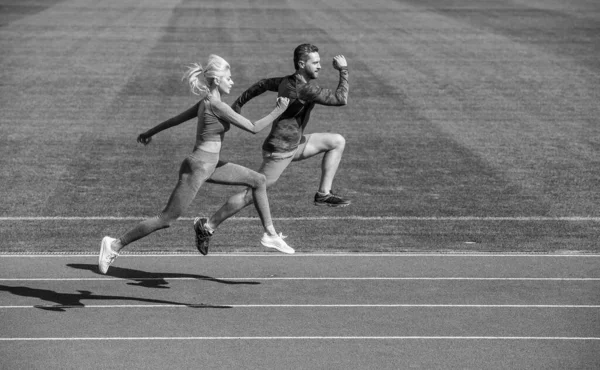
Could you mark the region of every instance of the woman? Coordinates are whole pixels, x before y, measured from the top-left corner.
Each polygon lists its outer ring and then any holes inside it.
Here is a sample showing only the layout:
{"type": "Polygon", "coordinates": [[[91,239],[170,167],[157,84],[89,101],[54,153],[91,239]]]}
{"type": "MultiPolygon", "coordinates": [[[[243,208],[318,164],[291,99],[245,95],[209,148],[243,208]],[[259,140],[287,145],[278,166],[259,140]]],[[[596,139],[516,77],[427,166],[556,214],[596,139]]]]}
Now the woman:
{"type": "MultiPolygon", "coordinates": [[[[183,77],[188,81],[192,93],[201,96],[201,100],[191,108],[182,113],[163,122],[139,136],[137,141],[145,145],[150,143],[152,136],[166,129],[180,124],[198,116],[196,141],[193,151],[182,163],[179,172],[179,180],[169,199],[165,208],[158,216],[146,219],[117,239],[106,236],[102,239],[99,260],[99,268],[101,273],[105,274],[118,255],[119,251],[132,242],[144,237],[157,230],[169,227],[171,223],[181,216],[194,199],[203,182],[231,185],[251,186],[254,199],[254,203],[264,228],[264,234],[261,240],[262,245],[290,254],[294,253],[293,249],[286,244],[281,233],[277,234],[272,222],[266,190],[266,180],[265,176],[242,166],[219,160],[222,141],[231,124],[254,134],[262,130],[285,111],[289,102],[288,98],[278,98],[275,109],[268,115],[254,123],[233,111],[228,105],[221,101],[221,94],[229,94],[233,83],[229,65],[222,57],[210,55],[205,68],[198,64],[193,64],[183,77]]],[[[199,250],[205,256],[208,252],[207,243],[206,248],[199,250]]]]}

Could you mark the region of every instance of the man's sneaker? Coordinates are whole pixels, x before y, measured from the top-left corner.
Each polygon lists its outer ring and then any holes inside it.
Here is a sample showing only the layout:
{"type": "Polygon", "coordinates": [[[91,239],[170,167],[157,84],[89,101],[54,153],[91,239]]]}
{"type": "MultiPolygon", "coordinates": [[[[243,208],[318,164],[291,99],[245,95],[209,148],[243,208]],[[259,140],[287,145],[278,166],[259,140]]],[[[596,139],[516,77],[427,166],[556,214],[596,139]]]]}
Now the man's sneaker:
{"type": "Polygon", "coordinates": [[[102,240],[98,263],[99,270],[102,274],[106,274],[110,265],[112,264],[119,254],[113,251],[111,247],[112,242],[117,239],[106,236],[102,240]]]}
{"type": "Polygon", "coordinates": [[[336,195],[332,192],[325,195],[321,195],[321,194],[317,192],[314,199],[314,204],[318,206],[341,207],[347,206],[351,204],[351,201],[340,196],[336,195]]]}
{"type": "Polygon", "coordinates": [[[261,240],[261,244],[266,247],[276,249],[284,253],[289,254],[294,254],[294,249],[287,245],[287,243],[282,239],[286,238],[280,233],[274,236],[271,236],[266,233],[265,232],[261,240]]]}
{"type": "Polygon", "coordinates": [[[209,230],[204,226],[207,222],[207,218],[201,218],[197,217],[194,221],[194,228],[196,236],[196,246],[199,251],[202,255],[208,255],[209,243],[210,239],[213,233],[213,232],[209,230]]]}

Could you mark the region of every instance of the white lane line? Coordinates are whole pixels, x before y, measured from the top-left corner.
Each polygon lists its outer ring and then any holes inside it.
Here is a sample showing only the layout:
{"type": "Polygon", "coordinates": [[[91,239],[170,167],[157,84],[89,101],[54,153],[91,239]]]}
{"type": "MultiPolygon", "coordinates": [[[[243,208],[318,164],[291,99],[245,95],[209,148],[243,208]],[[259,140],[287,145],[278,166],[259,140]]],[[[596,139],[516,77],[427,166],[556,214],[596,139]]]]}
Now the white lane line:
{"type": "MultiPolygon", "coordinates": [[[[555,217],[535,216],[516,216],[512,217],[506,216],[460,216],[456,217],[448,216],[383,216],[379,217],[365,216],[308,216],[306,217],[276,217],[272,220],[283,221],[302,221],[325,220],[349,220],[372,221],[569,221],[578,222],[583,221],[596,222],[600,222],[600,217],[584,216],[559,216],[555,217]]],[[[141,220],[152,216],[5,216],[0,218],[0,221],[96,221],[103,220],[112,221],[141,220]]],[[[258,217],[232,217],[229,221],[258,221],[258,217]]],[[[194,217],[182,217],[177,220],[184,221],[192,221],[194,217]]]]}
{"type": "MultiPolygon", "coordinates": [[[[212,253],[207,256],[202,256],[197,253],[146,253],[124,252],[119,258],[134,257],[193,257],[205,259],[218,258],[224,257],[231,258],[268,257],[289,258],[312,257],[465,257],[469,258],[476,257],[512,257],[545,258],[549,257],[556,258],[579,258],[600,257],[600,254],[589,253],[585,252],[581,253],[576,252],[556,253],[552,254],[540,252],[507,253],[483,252],[470,253],[466,252],[450,252],[440,253],[436,252],[428,253],[388,253],[384,252],[380,253],[347,253],[343,252],[339,253],[306,253],[298,252],[293,255],[289,255],[277,253],[255,253],[251,252],[243,253],[239,252],[225,253],[212,253]]],[[[6,253],[0,252],[0,258],[41,258],[45,257],[58,258],[98,257],[98,252],[54,252],[42,253],[36,252],[30,253],[26,252],[10,253],[6,253]]]]}
{"type": "Polygon", "coordinates": [[[524,277],[506,278],[500,277],[496,278],[492,277],[481,278],[477,277],[153,277],[149,278],[145,277],[122,277],[108,278],[99,277],[95,278],[0,278],[0,281],[8,282],[31,281],[129,281],[190,281],[194,280],[225,281],[247,281],[294,280],[302,281],[323,280],[342,280],[359,281],[364,280],[369,281],[373,280],[394,281],[412,280],[437,281],[600,281],[600,278],[532,278],[524,277]]]}
{"type": "Polygon", "coordinates": [[[1,305],[0,309],[17,309],[40,308],[48,309],[69,308],[170,308],[550,308],[563,309],[567,308],[590,309],[599,309],[600,305],[555,305],[545,304],[530,305],[506,304],[502,305],[468,304],[202,304],[132,304],[110,305],[9,305],[1,305]]]}
{"type": "Polygon", "coordinates": [[[186,341],[209,340],[314,340],[507,340],[530,341],[538,340],[549,341],[599,341],[600,337],[534,337],[516,336],[512,337],[508,336],[263,336],[265,337],[249,336],[243,337],[239,336],[225,337],[199,337],[194,337],[44,337],[30,338],[24,337],[4,338],[0,338],[0,341],[186,341]]]}

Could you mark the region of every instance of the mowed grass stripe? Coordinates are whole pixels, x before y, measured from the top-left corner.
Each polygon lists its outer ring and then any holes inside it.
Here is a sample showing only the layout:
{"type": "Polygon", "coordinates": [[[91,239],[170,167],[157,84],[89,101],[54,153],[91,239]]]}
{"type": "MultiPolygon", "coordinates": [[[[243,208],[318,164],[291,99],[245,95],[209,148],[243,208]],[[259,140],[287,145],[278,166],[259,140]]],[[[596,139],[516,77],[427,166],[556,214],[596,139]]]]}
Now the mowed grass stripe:
{"type": "Polygon", "coordinates": [[[2,97],[8,99],[1,122],[10,134],[1,136],[6,145],[0,145],[3,157],[11,159],[4,167],[2,192],[5,212],[30,210],[38,212],[50,211],[56,208],[53,204],[58,203],[61,208],[72,209],[77,205],[97,201],[98,197],[92,189],[102,189],[102,184],[97,181],[106,175],[95,176],[90,170],[90,157],[99,157],[99,161],[105,161],[114,148],[102,148],[103,136],[110,136],[115,124],[120,125],[131,120],[116,121],[114,101],[121,86],[128,81],[130,71],[144,58],[153,42],[153,33],[137,26],[152,22],[156,27],[161,25],[164,13],[153,8],[131,8],[131,2],[101,3],[92,4],[79,1],[63,2],[17,21],[1,29],[3,44],[8,44],[3,59],[7,84],[2,84],[2,97]],[[77,198],[80,193],[89,194],[84,203],[77,198]]]}
{"type": "MultiPolygon", "coordinates": [[[[369,203],[364,212],[372,212],[376,209],[382,214],[394,209],[407,214],[431,214],[443,209],[453,209],[455,214],[482,213],[492,209],[513,214],[544,214],[550,208],[539,197],[523,194],[499,172],[447,133],[423,111],[423,105],[417,100],[426,93],[421,85],[413,85],[415,75],[405,72],[403,65],[416,57],[405,52],[400,59],[392,53],[400,52],[397,43],[421,44],[420,40],[403,37],[397,24],[406,24],[404,18],[417,17],[426,12],[409,9],[399,3],[382,3],[381,7],[372,11],[345,5],[338,8],[332,6],[326,10],[302,13],[305,21],[323,28],[341,44],[356,41],[354,53],[350,53],[351,75],[355,82],[352,92],[359,98],[352,100],[354,116],[346,125],[359,125],[348,137],[355,142],[351,149],[358,163],[368,163],[363,172],[358,168],[351,168],[352,184],[359,184],[364,191],[357,194],[363,203],[369,203]],[[355,35],[354,29],[367,29],[371,32],[355,35]],[[397,22],[388,21],[391,13],[397,22]]],[[[344,131],[346,124],[339,128],[344,131]]]]}
{"type": "MultiPolygon", "coordinates": [[[[316,107],[308,131],[342,132],[347,138],[347,148],[335,185],[355,203],[344,210],[316,210],[311,201],[318,181],[319,159],[293,164],[270,192],[271,208],[283,231],[308,250],[427,250],[475,248],[486,250],[594,250],[595,221],[551,225],[543,219],[512,222],[508,220],[457,222],[443,217],[550,217],[563,214],[598,218],[598,195],[590,186],[598,171],[588,139],[597,136],[594,126],[579,127],[594,111],[587,102],[599,91],[588,71],[577,69],[577,61],[525,43],[529,31],[544,35],[547,23],[528,31],[517,22],[516,32],[524,32],[521,40],[487,24],[470,23],[463,18],[471,13],[485,23],[491,15],[513,22],[523,9],[503,13],[488,4],[467,7],[442,3],[379,2],[376,7],[355,2],[320,3],[316,8],[296,1],[277,6],[266,2],[228,7],[217,2],[171,1],[143,5],[129,1],[97,5],[75,1],[2,29],[2,42],[18,49],[22,40],[31,48],[42,44],[31,64],[37,78],[56,90],[29,87],[11,95],[18,81],[3,87],[2,96],[11,97],[12,116],[4,119],[22,132],[2,137],[11,172],[3,176],[5,200],[0,215],[105,215],[156,214],[163,208],[176,179],[178,166],[193,144],[194,125],[188,124],[158,135],[148,148],[135,144],[135,135],[196,102],[179,80],[184,64],[201,60],[214,51],[230,60],[236,83],[232,98],[257,79],[291,73],[291,51],[300,42],[312,41],[321,47],[323,59],[322,86],[334,87],[338,78],[327,61],[338,52],[347,55],[351,66],[351,103],[345,108],[316,107]],[[541,62],[540,89],[531,89],[532,76],[511,73],[521,64],[530,69],[541,62]],[[567,81],[581,96],[561,100],[560,90],[543,88],[567,81]],[[560,120],[567,116],[575,120],[563,130],[560,120]],[[421,220],[430,216],[445,221],[445,225],[421,220]],[[41,101],[42,105],[19,106],[16,102],[41,101]],[[550,113],[557,115],[546,127],[543,120],[550,113]]],[[[125,219],[78,226],[58,220],[49,227],[37,227],[29,221],[0,225],[8,249],[91,250],[103,234],[120,234],[134,224],[125,219]]],[[[260,161],[261,134],[254,138],[233,128],[228,134],[223,157],[256,169],[260,161]]],[[[251,224],[221,229],[214,246],[222,251],[253,249],[256,231],[251,224]]],[[[216,209],[233,190],[207,184],[183,221],[216,209]]],[[[156,234],[138,246],[157,250],[188,245],[189,230],[176,226],[156,234]]],[[[246,106],[245,113],[256,119],[272,107],[273,94],[246,106]]],[[[557,16],[558,24],[579,42],[585,38],[561,16],[557,16]]],[[[9,55],[14,70],[26,54],[22,50],[19,58],[9,55]]],[[[255,211],[249,207],[240,216],[251,218],[255,211]]]]}
{"type": "MultiPolygon", "coordinates": [[[[598,253],[597,239],[600,232],[600,222],[592,219],[551,219],[545,220],[503,219],[407,218],[357,218],[341,216],[321,216],[309,218],[274,218],[275,226],[287,236],[287,241],[299,253],[377,253],[459,252],[528,253],[598,253]]],[[[0,221],[0,232],[3,236],[3,252],[15,253],[24,252],[32,253],[43,252],[97,253],[102,237],[106,235],[118,237],[141,219],[34,220],[0,221]]],[[[222,224],[211,241],[211,253],[266,252],[260,244],[262,229],[257,218],[235,219],[222,224]]],[[[187,252],[196,251],[191,217],[187,217],[172,224],[170,228],[162,230],[127,246],[127,253],[174,252],[187,252]]]]}
{"type": "MultiPolygon", "coordinates": [[[[545,22],[537,27],[517,22],[521,14],[530,15],[529,9],[515,6],[507,12],[497,12],[493,5],[453,7],[443,2],[387,2],[380,3],[380,10],[362,12],[360,1],[349,4],[337,13],[319,12],[308,21],[317,24],[328,24],[331,29],[368,29],[372,32],[363,34],[362,53],[367,56],[372,70],[387,88],[394,82],[396,87],[380,91],[377,95],[394,107],[394,99],[405,97],[416,112],[444,133],[463,149],[465,157],[479,158],[494,175],[508,181],[508,186],[489,189],[485,181],[472,186],[478,167],[463,172],[452,157],[434,167],[451,171],[447,181],[452,182],[453,205],[461,209],[477,207],[477,202],[489,207],[490,199],[501,199],[494,207],[513,210],[523,204],[536,212],[560,211],[577,208],[586,213],[595,213],[598,209],[598,196],[591,191],[598,169],[594,163],[598,150],[588,138],[597,137],[597,125],[589,125],[589,119],[597,116],[598,108],[595,97],[598,93],[597,73],[579,69],[577,57],[566,59],[552,54],[552,49],[541,48],[535,43],[525,43],[532,31],[543,36],[546,30],[567,29],[577,38],[578,31],[567,17],[555,16],[556,22],[545,22]],[[522,38],[508,37],[505,29],[485,26],[485,22],[500,15],[499,26],[504,21],[516,24],[522,38]],[[557,86],[579,86],[575,90],[561,91],[557,86]],[[574,91],[584,92],[571,97],[574,91]],[[579,144],[564,146],[564,142],[579,144]]],[[[447,174],[442,171],[438,176],[441,180],[447,174]]],[[[434,184],[443,188],[445,181],[434,184]]],[[[347,37],[345,33],[340,33],[339,39],[347,37]]],[[[401,108],[396,117],[403,117],[401,108]]]]}

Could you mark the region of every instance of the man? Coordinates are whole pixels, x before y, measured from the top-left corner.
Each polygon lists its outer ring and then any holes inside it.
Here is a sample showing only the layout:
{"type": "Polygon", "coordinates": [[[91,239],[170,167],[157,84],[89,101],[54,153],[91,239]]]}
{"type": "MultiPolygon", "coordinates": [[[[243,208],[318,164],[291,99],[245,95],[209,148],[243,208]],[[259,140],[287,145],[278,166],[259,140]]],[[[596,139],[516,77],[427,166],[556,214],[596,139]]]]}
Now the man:
{"type": "MultiPolygon", "coordinates": [[[[334,133],[323,133],[303,134],[309,120],[310,114],[316,104],[331,106],[342,106],[347,104],[349,86],[347,61],[341,54],[333,58],[333,67],[339,71],[339,81],[337,89],[333,91],[319,87],[315,82],[321,68],[318,48],[310,44],[301,44],[294,50],[294,65],[296,70],[294,74],[283,77],[263,79],[249,88],[233,103],[232,108],[240,114],[242,106],[253,98],[267,91],[277,92],[279,97],[289,98],[289,105],[285,112],[273,122],[271,131],[263,145],[263,162],[258,172],[266,176],[268,188],[274,184],[288,165],[293,161],[300,161],[324,153],[322,161],[322,173],[318,191],[314,198],[314,204],[319,206],[342,207],[349,205],[351,201],[331,192],[332,183],[342,157],[345,145],[345,137],[334,133]]],[[[209,240],[215,229],[224,221],[252,203],[252,192],[248,189],[242,192],[234,195],[209,219],[196,217],[194,224],[196,235],[196,243],[199,250],[207,251],[209,240]]]]}

